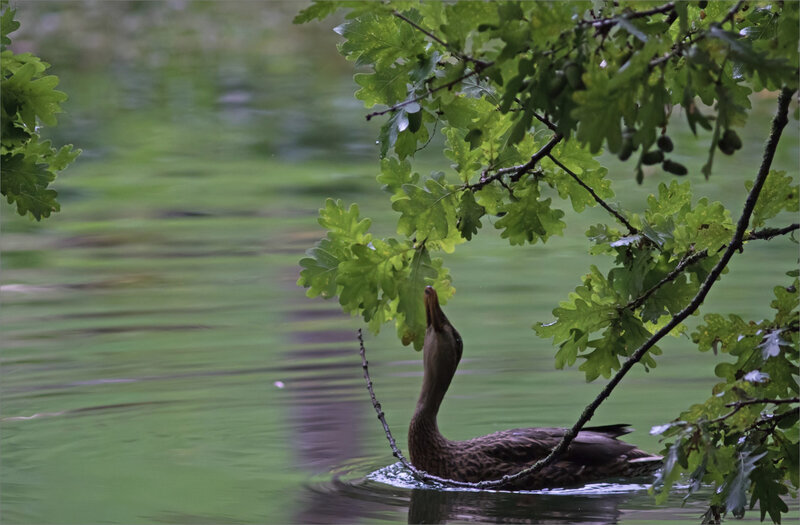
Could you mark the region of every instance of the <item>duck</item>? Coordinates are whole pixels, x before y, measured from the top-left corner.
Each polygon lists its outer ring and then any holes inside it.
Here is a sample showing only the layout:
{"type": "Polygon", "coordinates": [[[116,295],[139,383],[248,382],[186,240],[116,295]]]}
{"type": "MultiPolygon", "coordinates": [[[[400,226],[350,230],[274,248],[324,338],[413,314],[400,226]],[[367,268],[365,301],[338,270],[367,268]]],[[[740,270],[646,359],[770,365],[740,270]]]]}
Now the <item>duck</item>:
{"type": "MultiPolygon", "coordinates": [[[[520,428],[502,431],[462,441],[449,440],[442,435],[438,428],[437,419],[440,407],[462,357],[463,343],[461,336],[442,311],[436,290],[430,285],[423,290],[427,325],[423,347],[423,380],[420,395],[409,426],[408,439],[410,461],[416,468],[438,477],[463,482],[475,482],[498,479],[521,471],[549,454],[567,432],[566,428],[520,428]]],[[[646,452],[617,438],[632,431],[626,423],[583,428],[559,460],[533,475],[517,479],[507,487],[513,490],[534,490],[547,488],[579,486],[611,479],[643,477],[655,473],[662,465],[663,457],[646,452]]]]}

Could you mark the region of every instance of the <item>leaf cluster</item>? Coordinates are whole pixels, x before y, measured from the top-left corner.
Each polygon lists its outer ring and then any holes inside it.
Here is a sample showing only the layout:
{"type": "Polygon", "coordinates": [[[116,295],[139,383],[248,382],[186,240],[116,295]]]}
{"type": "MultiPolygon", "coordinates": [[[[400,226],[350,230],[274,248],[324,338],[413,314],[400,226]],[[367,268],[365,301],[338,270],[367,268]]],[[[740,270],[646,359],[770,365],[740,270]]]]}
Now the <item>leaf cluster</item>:
{"type": "Polygon", "coordinates": [[[800,484],[798,477],[798,422],[800,388],[797,381],[799,352],[798,291],[797,270],[789,273],[795,278],[788,287],[779,286],[774,288],[775,298],[770,305],[775,311],[773,319],[747,322],[735,315],[708,314],[692,336],[700,351],[712,351],[732,356],[735,361],[718,363],[714,372],[722,381],[715,385],[709,399],[686,410],[673,422],[654,428],[652,432],[669,440],[665,450],[667,460],[655,486],[662,500],[670,488],[683,475],[689,476],[690,491],[687,498],[705,482],[717,486],[710,504],[717,514],[729,513],[740,518],[748,507],[760,506],[762,521],[768,513],[773,522],[781,523],[781,514],[789,510],[782,498],[790,494],[794,497],[800,484]]]}
{"type": "Polygon", "coordinates": [[[3,92],[0,107],[0,192],[11,204],[15,204],[19,215],[27,214],[38,220],[60,209],[56,191],[49,187],[58,173],[74,161],[80,152],[69,145],[56,149],[49,140],[42,141],[39,132],[39,124],[52,126],[56,124],[56,114],[61,111],[60,104],[68,97],[64,93],[55,89],[58,83],[57,76],[44,74],[49,65],[36,56],[29,53],[16,54],[6,47],[12,43],[8,35],[20,26],[14,18],[15,10],[8,8],[8,1],[0,4],[0,88],[3,92]]]}
{"type": "Polygon", "coordinates": [[[454,292],[447,269],[443,267],[441,258],[431,258],[425,245],[391,239],[376,239],[368,231],[371,223],[370,219],[360,219],[358,206],[353,204],[347,209],[341,201],[328,200],[320,212],[319,224],[328,230],[327,236],[308,251],[308,257],[300,261],[301,271],[298,284],[308,288],[307,296],[328,298],[337,296],[344,312],[362,315],[372,331],[377,332],[382,324],[394,320],[397,328],[398,335],[404,344],[413,344],[417,349],[421,348],[424,334],[417,327],[425,325],[425,312],[421,293],[416,293],[428,285],[434,286],[440,294],[440,298],[444,303],[454,292]]]}

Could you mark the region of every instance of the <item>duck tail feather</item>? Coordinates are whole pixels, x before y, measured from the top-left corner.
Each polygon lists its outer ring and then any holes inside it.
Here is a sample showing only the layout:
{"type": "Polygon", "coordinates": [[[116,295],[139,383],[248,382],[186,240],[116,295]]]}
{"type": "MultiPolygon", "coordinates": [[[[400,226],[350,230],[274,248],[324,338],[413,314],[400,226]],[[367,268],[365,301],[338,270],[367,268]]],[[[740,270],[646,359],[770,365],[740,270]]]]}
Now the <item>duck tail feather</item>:
{"type": "Polygon", "coordinates": [[[608,425],[588,427],[584,427],[581,431],[589,431],[607,435],[611,437],[618,437],[629,433],[635,430],[628,424],[611,424],[613,425],[608,425]]]}

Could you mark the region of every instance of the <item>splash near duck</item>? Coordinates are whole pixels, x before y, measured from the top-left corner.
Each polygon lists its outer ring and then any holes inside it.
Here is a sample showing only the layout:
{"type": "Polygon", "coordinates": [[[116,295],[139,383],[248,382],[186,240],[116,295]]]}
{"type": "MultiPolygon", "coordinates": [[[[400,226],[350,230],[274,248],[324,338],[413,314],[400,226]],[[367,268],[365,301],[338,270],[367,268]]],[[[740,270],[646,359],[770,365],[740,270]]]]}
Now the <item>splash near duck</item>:
{"type": "MultiPolygon", "coordinates": [[[[440,433],[437,423],[438,411],[462,357],[463,345],[461,337],[441,309],[436,291],[430,285],[424,292],[427,326],[423,349],[424,376],[420,396],[409,427],[408,440],[411,463],[417,468],[439,477],[460,481],[469,482],[498,479],[518,472],[547,456],[568,430],[561,428],[522,428],[503,431],[463,441],[450,441],[440,433]]],[[[533,475],[516,481],[512,488],[521,489],[535,489],[573,486],[613,478],[632,478],[651,474],[661,467],[663,458],[644,451],[616,438],[631,431],[626,424],[586,427],[579,432],[563,456],[550,466],[533,475]]]]}

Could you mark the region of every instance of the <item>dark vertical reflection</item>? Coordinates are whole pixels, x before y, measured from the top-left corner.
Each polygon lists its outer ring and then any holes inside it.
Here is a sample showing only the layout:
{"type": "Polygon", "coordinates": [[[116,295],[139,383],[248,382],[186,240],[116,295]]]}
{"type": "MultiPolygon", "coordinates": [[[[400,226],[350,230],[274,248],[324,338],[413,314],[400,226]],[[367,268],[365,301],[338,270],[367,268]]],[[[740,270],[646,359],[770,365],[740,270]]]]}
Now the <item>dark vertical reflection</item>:
{"type": "Polygon", "coordinates": [[[621,515],[618,506],[629,498],[623,495],[576,496],[479,492],[467,492],[415,489],[411,493],[411,498],[408,514],[408,524],[426,524],[445,523],[452,520],[472,522],[505,523],[583,523],[606,524],[616,523],[621,515]]]}
{"type": "MultiPolygon", "coordinates": [[[[304,372],[294,378],[290,387],[289,423],[292,429],[291,447],[297,467],[315,474],[327,473],[363,454],[361,410],[363,406],[350,393],[355,387],[354,379],[358,379],[358,366],[355,360],[348,366],[353,352],[342,345],[354,337],[350,332],[319,327],[309,330],[308,321],[322,322],[328,327],[330,319],[345,318],[333,305],[329,310],[307,310],[309,301],[299,301],[298,307],[287,315],[297,328],[290,331],[290,340],[294,349],[287,352],[284,360],[292,368],[304,372]]],[[[352,523],[359,517],[358,509],[337,493],[317,490],[305,490],[299,496],[300,503],[294,514],[294,523],[352,523]]]]}

